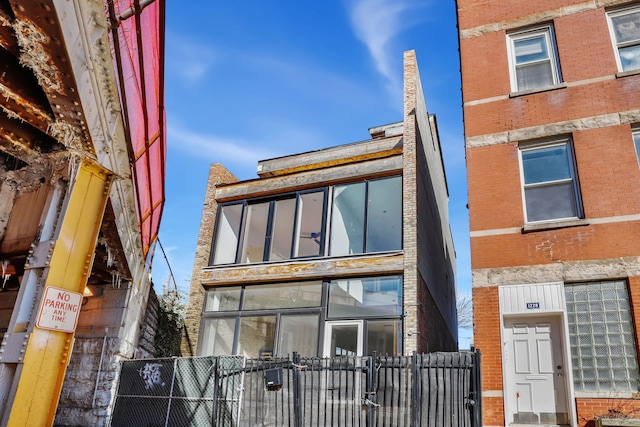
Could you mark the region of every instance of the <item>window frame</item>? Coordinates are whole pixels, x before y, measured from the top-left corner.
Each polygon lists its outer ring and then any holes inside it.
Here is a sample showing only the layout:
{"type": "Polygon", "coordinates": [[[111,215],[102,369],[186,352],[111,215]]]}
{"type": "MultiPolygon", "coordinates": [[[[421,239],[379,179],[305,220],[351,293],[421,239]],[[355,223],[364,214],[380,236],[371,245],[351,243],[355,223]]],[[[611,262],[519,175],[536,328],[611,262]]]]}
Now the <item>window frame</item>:
{"type": "MultiPolygon", "coordinates": [[[[552,23],[510,32],[507,33],[507,46],[509,69],[510,75],[511,91],[516,92],[541,91],[562,83],[562,78],[559,59],[555,41],[555,35],[552,23]],[[551,64],[552,80],[551,84],[533,88],[518,88],[517,67],[515,52],[515,41],[516,41],[540,35],[544,36],[548,54],[548,60],[551,64]]],[[[536,61],[541,63],[544,61],[536,61]]]]}
{"type": "Polygon", "coordinates": [[[567,137],[542,142],[530,143],[523,143],[518,146],[518,157],[520,173],[520,182],[523,213],[525,224],[538,224],[551,223],[576,220],[583,218],[583,211],[575,154],[571,138],[567,137]],[[527,209],[526,189],[532,188],[551,187],[552,185],[572,181],[572,186],[576,211],[576,215],[572,216],[553,218],[547,218],[539,220],[529,220],[529,215],[527,209]],[[569,172],[572,178],[568,179],[552,180],[530,184],[526,184],[525,169],[523,159],[522,152],[559,146],[567,146],[569,172]]]}
{"type": "Polygon", "coordinates": [[[631,129],[632,136],[632,140],[634,144],[636,155],[639,165],[640,167],[640,127],[635,127],[631,129]]]}
{"type": "Polygon", "coordinates": [[[615,56],[618,72],[622,73],[633,72],[640,72],[640,67],[624,70],[620,56],[620,49],[622,48],[636,46],[640,49],[640,38],[630,42],[618,42],[614,26],[613,19],[617,17],[635,13],[640,13],[640,5],[637,4],[629,6],[610,10],[606,12],[610,36],[615,56]]]}

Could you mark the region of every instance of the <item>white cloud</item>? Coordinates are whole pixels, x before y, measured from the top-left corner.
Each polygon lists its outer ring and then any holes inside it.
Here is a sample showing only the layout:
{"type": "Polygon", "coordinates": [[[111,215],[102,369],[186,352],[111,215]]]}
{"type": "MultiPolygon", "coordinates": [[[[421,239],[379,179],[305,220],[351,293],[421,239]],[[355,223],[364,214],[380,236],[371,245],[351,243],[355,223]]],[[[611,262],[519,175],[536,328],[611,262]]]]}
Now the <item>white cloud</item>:
{"type": "Polygon", "coordinates": [[[264,150],[254,141],[252,142],[240,139],[220,137],[216,135],[200,133],[183,127],[175,122],[170,120],[167,133],[169,144],[173,144],[193,156],[215,162],[249,165],[255,166],[259,160],[273,157],[273,153],[268,150],[264,150]]]}
{"type": "Polygon", "coordinates": [[[209,72],[215,61],[216,56],[210,46],[179,34],[173,33],[166,36],[166,65],[169,70],[181,76],[181,81],[190,85],[192,85],[207,77],[209,72]]]}
{"type": "Polygon", "coordinates": [[[402,31],[416,23],[416,15],[415,10],[424,7],[425,2],[405,0],[350,0],[348,3],[350,20],[357,38],[364,43],[373,59],[377,70],[387,80],[389,89],[395,89],[400,85],[399,78],[393,71],[393,64],[398,63],[398,57],[391,51],[390,44],[393,38],[402,31]]]}

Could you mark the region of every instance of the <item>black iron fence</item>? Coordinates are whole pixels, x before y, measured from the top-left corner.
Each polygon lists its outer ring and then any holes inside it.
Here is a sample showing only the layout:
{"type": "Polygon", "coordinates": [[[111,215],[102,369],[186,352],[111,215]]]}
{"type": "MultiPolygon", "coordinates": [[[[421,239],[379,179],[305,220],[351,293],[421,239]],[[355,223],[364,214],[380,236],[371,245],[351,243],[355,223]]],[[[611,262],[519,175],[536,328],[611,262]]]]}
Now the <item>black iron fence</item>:
{"type": "Polygon", "coordinates": [[[481,427],[480,352],[464,352],[419,354],[401,357],[381,356],[321,358],[302,358],[295,355],[286,359],[247,359],[237,356],[135,360],[123,362],[115,406],[111,418],[111,426],[135,426],[300,427],[387,427],[444,426],[481,427]]]}

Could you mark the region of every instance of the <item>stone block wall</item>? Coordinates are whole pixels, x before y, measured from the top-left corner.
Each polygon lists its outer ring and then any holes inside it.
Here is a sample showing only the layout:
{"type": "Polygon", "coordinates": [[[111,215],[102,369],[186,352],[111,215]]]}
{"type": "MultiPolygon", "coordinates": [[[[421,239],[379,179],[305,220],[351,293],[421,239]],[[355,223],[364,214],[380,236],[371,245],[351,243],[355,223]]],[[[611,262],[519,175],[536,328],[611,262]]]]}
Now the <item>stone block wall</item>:
{"type": "Polygon", "coordinates": [[[237,178],[221,164],[211,164],[208,181],[204,199],[203,210],[190,286],[182,344],[182,356],[192,356],[196,355],[201,312],[204,301],[204,289],[202,285],[202,269],[208,265],[210,256],[214,230],[216,222],[217,204],[215,200],[216,186],[220,184],[238,182],[237,178]]]}

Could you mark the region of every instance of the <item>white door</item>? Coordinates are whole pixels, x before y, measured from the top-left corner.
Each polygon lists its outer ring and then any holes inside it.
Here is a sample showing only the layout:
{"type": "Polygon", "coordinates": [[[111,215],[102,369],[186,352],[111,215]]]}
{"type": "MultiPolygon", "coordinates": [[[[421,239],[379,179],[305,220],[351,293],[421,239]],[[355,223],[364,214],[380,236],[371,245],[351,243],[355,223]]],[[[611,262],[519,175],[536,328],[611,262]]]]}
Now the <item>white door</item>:
{"type": "Polygon", "coordinates": [[[346,356],[363,356],[363,321],[359,321],[342,321],[326,322],[325,327],[325,335],[323,353],[323,357],[346,356]]]}
{"type": "Polygon", "coordinates": [[[560,334],[560,323],[558,318],[547,317],[543,318],[505,318],[505,342],[506,378],[507,386],[505,398],[507,407],[507,424],[562,425],[569,424],[562,340],[560,334]]]}

